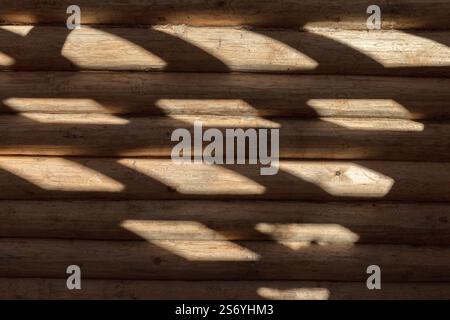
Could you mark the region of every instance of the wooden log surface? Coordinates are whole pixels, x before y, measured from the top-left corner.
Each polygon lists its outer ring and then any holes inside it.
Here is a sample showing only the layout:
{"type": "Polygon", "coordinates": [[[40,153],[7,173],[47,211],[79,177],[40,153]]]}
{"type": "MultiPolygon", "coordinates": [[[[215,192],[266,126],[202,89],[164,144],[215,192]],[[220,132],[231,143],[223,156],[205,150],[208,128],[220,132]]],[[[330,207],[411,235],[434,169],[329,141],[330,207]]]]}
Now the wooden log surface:
{"type": "Polygon", "coordinates": [[[433,77],[450,77],[450,31],[412,31],[408,33],[400,31],[377,31],[308,30],[308,31],[253,29],[211,28],[200,28],[181,26],[157,26],[149,28],[100,28],[86,27],[71,31],[64,27],[40,26],[2,26],[0,30],[0,70],[15,70],[74,71],[79,70],[112,71],[243,72],[297,73],[312,74],[408,75],[433,77]]]}
{"type": "MultiPolygon", "coordinates": [[[[288,2],[243,0],[239,1],[215,0],[206,2],[199,0],[184,1],[166,0],[157,2],[149,0],[140,1],[100,0],[78,0],[77,4],[81,9],[81,17],[82,23],[117,24],[165,24],[169,23],[178,24],[232,26],[236,25],[289,26],[297,27],[308,26],[367,29],[366,21],[369,16],[366,12],[368,7],[374,3],[369,0],[359,0],[355,1],[339,0],[331,2],[312,0],[297,0],[288,2]]],[[[381,7],[382,19],[382,27],[399,29],[408,28],[449,28],[450,3],[445,0],[398,0],[394,2],[387,0],[380,0],[376,3],[381,7]]],[[[4,1],[0,6],[0,22],[13,23],[65,23],[68,16],[66,12],[68,6],[73,3],[66,1],[22,0],[4,1]]]]}
{"type": "Polygon", "coordinates": [[[434,203],[331,203],[263,201],[240,201],[234,202],[214,201],[11,201],[0,201],[0,237],[92,239],[105,240],[254,240],[301,241],[313,243],[363,243],[429,245],[450,245],[450,212],[448,204],[434,203]]]}
{"type": "Polygon", "coordinates": [[[0,185],[2,185],[1,199],[42,199],[228,199],[332,200],[359,199],[419,201],[450,201],[450,163],[438,162],[364,161],[281,161],[277,175],[261,175],[261,165],[212,165],[197,163],[178,164],[168,159],[125,158],[75,158],[39,157],[15,157],[5,156],[0,158],[0,185]]]}
{"type": "Polygon", "coordinates": [[[322,2],[296,0],[289,3],[261,1],[152,1],[80,0],[83,28],[72,32],[65,28],[67,1],[22,0],[0,3],[0,72],[0,80],[0,113],[17,113],[0,117],[0,298],[110,298],[335,299],[350,298],[401,299],[448,298],[450,278],[449,219],[450,161],[450,157],[449,128],[444,119],[450,119],[450,31],[450,1],[432,0],[381,0],[382,30],[366,31],[368,0],[322,2]],[[283,161],[276,176],[260,176],[260,165],[235,165],[175,164],[168,159],[131,158],[140,156],[167,157],[171,151],[170,134],[175,128],[192,128],[193,120],[201,120],[207,128],[280,128],[283,161]],[[66,266],[73,264],[82,266],[83,291],[66,291],[66,266]],[[382,266],[383,291],[366,290],[366,268],[373,263],[382,266]],[[352,159],[348,161],[298,161],[292,158],[352,159]],[[94,24],[116,24],[120,27],[98,27],[94,24]],[[359,161],[354,159],[397,160],[401,161],[359,161]],[[284,27],[292,29],[260,29],[256,27],[284,27]],[[301,202],[347,200],[354,202],[301,202]],[[386,29],[414,29],[405,32],[386,29]],[[121,116],[109,114],[148,114],[121,116]]]}
{"type": "Polygon", "coordinates": [[[410,299],[414,300],[431,299],[436,299],[440,300],[449,298],[450,284],[446,283],[383,283],[382,290],[368,290],[365,282],[316,282],[294,281],[153,281],[131,280],[82,280],[82,290],[67,290],[65,279],[19,278],[0,278],[0,299],[128,299],[144,299],[219,300],[237,300],[241,299],[250,300],[268,299],[273,300],[318,300],[379,299],[410,299]]]}
{"type": "MultiPolygon", "coordinates": [[[[0,155],[97,156],[141,156],[170,157],[172,150],[180,142],[171,140],[172,133],[181,127],[190,131],[192,151],[194,147],[194,139],[202,139],[204,132],[210,128],[219,129],[222,136],[223,149],[217,150],[227,156],[226,147],[230,140],[236,156],[238,145],[237,140],[233,143],[231,138],[225,143],[226,129],[253,130],[256,134],[255,139],[259,140],[257,129],[279,129],[280,158],[329,159],[358,159],[450,161],[450,123],[442,122],[419,122],[408,120],[380,119],[320,119],[316,120],[276,119],[265,120],[260,118],[212,116],[144,117],[117,117],[106,115],[88,114],[84,115],[72,114],[63,115],[47,114],[28,114],[24,115],[0,115],[0,155]],[[202,127],[200,135],[194,135],[194,123],[201,123],[202,127]]],[[[204,141],[203,149],[212,142],[204,141]]],[[[244,142],[247,146],[258,141],[244,142]]],[[[248,149],[245,155],[248,159],[248,149]]]]}
{"type": "Polygon", "coordinates": [[[339,76],[260,75],[242,74],[117,73],[22,72],[0,72],[0,112],[87,113],[141,113],[163,115],[250,115],[292,117],[373,117],[415,119],[434,118],[450,118],[450,79],[436,78],[418,78],[339,76]]]}
{"type": "Polygon", "coordinates": [[[419,281],[445,282],[450,280],[449,268],[450,258],[450,249],[441,247],[419,247],[388,245],[309,245],[302,242],[277,243],[273,242],[243,241],[237,243],[225,241],[184,241],[154,240],[150,242],[120,241],[56,240],[22,239],[0,239],[0,277],[8,277],[67,278],[66,269],[69,265],[80,265],[84,279],[110,279],[185,280],[295,280],[366,281],[367,277],[366,270],[369,265],[376,264],[382,267],[384,281],[409,282],[419,281]]]}

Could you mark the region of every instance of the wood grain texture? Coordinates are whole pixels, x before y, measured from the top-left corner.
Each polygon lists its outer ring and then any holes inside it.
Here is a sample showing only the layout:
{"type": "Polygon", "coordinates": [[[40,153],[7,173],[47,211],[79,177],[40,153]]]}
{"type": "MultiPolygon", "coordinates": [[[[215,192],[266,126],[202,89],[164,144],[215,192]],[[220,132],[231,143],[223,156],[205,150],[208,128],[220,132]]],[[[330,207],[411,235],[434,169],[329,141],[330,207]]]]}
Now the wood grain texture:
{"type": "Polygon", "coordinates": [[[63,27],[33,26],[2,26],[0,30],[0,70],[17,70],[74,71],[78,70],[111,71],[246,72],[294,73],[313,74],[408,75],[433,77],[450,77],[450,31],[416,31],[408,33],[400,31],[362,31],[318,30],[302,31],[288,30],[213,28],[200,28],[181,26],[157,26],[150,28],[99,28],[87,27],[71,31],[63,27]]]}
{"type": "MultiPolygon", "coordinates": [[[[259,141],[258,132],[254,129],[279,129],[280,158],[324,159],[362,159],[397,160],[450,161],[450,123],[442,122],[418,122],[407,120],[379,119],[321,119],[317,120],[277,119],[266,120],[261,118],[213,116],[145,117],[115,117],[92,114],[80,115],[28,114],[12,116],[0,116],[0,155],[95,156],[140,156],[169,157],[178,140],[170,141],[174,131],[182,127],[190,132],[192,148],[194,148],[194,125],[196,121],[202,124],[202,135],[208,128],[219,129],[223,137],[227,136],[226,129],[240,129],[256,133],[254,142],[244,142],[248,146],[259,141]]],[[[232,143],[235,155],[238,147],[237,139],[232,143]]],[[[227,155],[224,137],[222,154],[227,155]]],[[[203,148],[211,143],[204,141],[203,148]]],[[[245,156],[249,158],[248,147],[245,156]]]]}
{"type": "Polygon", "coordinates": [[[0,239],[0,277],[8,277],[67,278],[66,267],[73,264],[79,265],[83,273],[83,279],[111,279],[186,280],[296,280],[367,281],[366,267],[375,263],[382,266],[384,281],[409,282],[419,281],[446,282],[450,280],[449,268],[450,248],[370,245],[324,245],[306,245],[302,242],[292,242],[284,243],[243,241],[238,243],[223,241],[181,241],[155,240],[148,243],[132,241],[120,242],[73,240],[0,239]]]}
{"type": "Polygon", "coordinates": [[[448,204],[429,203],[331,203],[262,201],[57,201],[0,201],[0,237],[57,238],[110,240],[265,240],[292,241],[304,241],[312,243],[360,243],[434,245],[450,245],[450,212],[448,204]]]}
{"type": "Polygon", "coordinates": [[[383,30],[366,31],[368,0],[227,1],[79,0],[83,27],[70,32],[65,26],[69,1],[19,0],[0,3],[0,150],[0,299],[449,299],[450,285],[450,121],[450,12],[450,0],[380,0],[383,30]],[[176,164],[168,158],[174,144],[169,137],[176,128],[192,129],[194,120],[201,121],[205,128],[281,128],[281,162],[278,175],[261,176],[261,165],[176,164]],[[81,265],[83,291],[66,290],[67,265],[81,265]],[[382,290],[368,291],[366,267],[375,264],[382,268],[382,290]]]}
{"type": "Polygon", "coordinates": [[[411,299],[415,300],[430,299],[449,299],[450,284],[446,283],[383,283],[382,290],[367,290],[365,282],[316,282],[294,281],[153,281],[131,280],[83,280],[82,285],[82,290],[66,290],[66,279],[12,278],[0,278],[0,299],[132,299],[156,299],[205,300],[257,300],[261,299],[280,300],[314,300],[383,299],[411,299]]]}
{"type": "Polygon", "coordinates": [[[159,115],[242,115],[289,117],[370,117],[416,119],[433,118],[443,119],[450,118],[450,79],[434,78],[365,77],[361,76],[320,76],[235,74],[125,73],[17,72],[0,72],[0,112],[91,113],[141,113],[159,115]]]}
{"type": "Polygon", "coordinates": [[[53,199],[226,199],[335,200],[356,199],[422,201],[450,201],[450,164],[434,162],[342,161],[281,161],[279,171],[276,175],[260,175],[260,165],[231,165],[219,166],[203,164],[179,164],[166,159],[124,158],[77,158],[37,157],[13,157],[5,156],[0,158],[0,185],[2,185],[1,199],[53,199]]]}
{"type": "MultiPolygon", "coordinates": [[[[149,0],[130,0],[126,1],[114,0],[78,0],[77,4],[82,8],[82,23],[117,24],[165,24],[169,23],[178,24],[233,26],[239,25],[280,26],[311,26],[365,29],[367,17],[366,8],[374,3],[367,0],[348,1],[344,0],[331,1],[299,0],[285,2],[262,0],[257,1],[251,0],[236,1],[224,0],[215,0],[206,2],[199,0],[184,1],[166,0],[156,2],[149,0]]],[[[382,8],[382,27],[399,29],[406,28],[449,28],[449,20],[450,4],[447,0],[398,0],[394,2],[386,0],[380,0],[376,3],[382,8]]],[[[0,7],[0,21],[10,23],[65,23],[67,17],[66,8],[73,3],[69,1],[17,0],[3,2],[0,7]]]]}

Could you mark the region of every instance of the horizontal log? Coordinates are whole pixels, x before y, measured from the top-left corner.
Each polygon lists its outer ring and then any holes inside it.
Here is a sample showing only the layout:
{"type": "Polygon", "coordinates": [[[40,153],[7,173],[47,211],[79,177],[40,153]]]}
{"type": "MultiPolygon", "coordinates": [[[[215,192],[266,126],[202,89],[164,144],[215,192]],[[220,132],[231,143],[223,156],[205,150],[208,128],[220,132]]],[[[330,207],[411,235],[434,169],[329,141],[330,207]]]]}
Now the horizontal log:
{"type": "Polygon", "coordinates": [[[82,290],[67,290],[65,279],[13,278],[1,278],[0,283],[0,299],[128,299],[163,299],[172,300],[176,299],[189,300],[257,300],[262,299],[285,300],[307,300],[390,299],[413,300],[434,299],[449,299],[450,283],[382,283],[382,290],[368,290],[365,283],[339,282],[268,281],[156,281],[122,280],[82,280],[82,290]]]}
{"type": "MultiPolygon", "coordinates": [[[[181,127],[190,131],[190,144],[194,149],[194,140],[202,141],[204,132],[209,128],[220,129],[223,148],[219,150],[225,157],[232,153],[225,151],[229,144],[234,147],[232,152],[236,155],[239,149],[238,140],[227,139],[226,129],[242,128],[246,133],[249,128],[255,133],[254,140],[245,142],[246,146],[257,144],[259,139],[257,128],[279,129],[279,153],[281,158],[328,159],[362,159],[444,161],[450,160],[450,123],[425,122],[421,123],[409,120],[377,119],[347,119],[291,120],[275,119],[270,120],[246,117],[200,116],[158,117],[124,117],[120,118],[94,114],[81,115],[28,114],[26,115],[0,116],[0,155],[95,156],[139,156],[170,157],[173,149],[180,142],[171,140],[172,133],[181,127]],[[196,121],[202,124],[201,133],[194,133],[194,125],[196,121]]],[[[202,148],[206,148],[211,142],[205,141],[202,148]]],[[[245,156],[250,156],[247,149],[245,156]]]]}
{"type": "Polygon", "coordinates": [[[450,118],[450,79],[436,78],[411,78],[344,76],[255,75],[249,74],[214,74],[134,73],[88,73],[0,72],[0,112],[90,113],[141,113],[163,115],[250,115],[292,117],[374,117],[416,119],[433,118],[450,118]]]}
{"type": "Polygon", "coordinates": [[[284,242],[286,243],[244,241],[237,243],[225,241],[184,241],[154,240],[150,242],[121,241],[53,240],[23,239],[0,239],[0,277],[8,277],[67,278],[66,269],[69,265],[79,265],[84,279],[209,280],[297,280],[367,281],[366,268],[374,263],[381,266],[384,281],[392,282],[419,281],[444,282],[450,280],[448,269],[450,261],[450,249],[441,247],[419,247],[384,245],[308,245],[303,242],[284,242]]]}
{"type": "Polygon", "coordinates": [[[450,77],[450,31],[416,31],[409,33],[398,31],[355,31],[321,30],[298,31],[292,30],[253,30],[226,28],[201,28],[177,26],[157,26],[150,28],[98,28],[86,27],[72,31],[64,27],[38,26],[0,26],[0,51],[4,54],[0,58],[0,70],[22,70],[65,71],[69,70],[122,71],[162,71],[255,72],[323,74],[397,75],[437,77],[450,77]]]}
{"type": "MultiPolygon", "coordinates": [[[[105,0],[78,0],[77,4],[81,9],[81,22],[88,24],[151,24],[160,23],[189,24],[202,26],[209,25],[222,26],[248,25],[271,26],[307,26],[367,29],[367,8],[374,3],[368,0],[351,1],[339,0],[333,2],[310,0],[298,0],[287,3],[283,2],[265,0],[261,1],[243,0],[239,1],[217,0],[205,2],[200,0],[184,1],[165,0],[156,2],[151,0],[137,1],[105,0]]],[[[383,28],[446,28],[450,26],[449,22],[450,2],[440,0],[398,0],[394,2],[387,0],[380,0],[376,2],[381,8],[383,28]]],[[[65,12],[70,3],[64,2],[25,0],[3,2],[0,7],[0,22],[15,23],[65,23],[68,16],[65,12]]]]}
{"type": "Polygon", "coordinates": [[[211,201],[8,201],[0,201],[0,237],[51,238],[114,240],[264,240],[291,241],[303,241],[313,243],[372,243],[426,245],[450,245],[450,212],[448,204],[392,203],[337,203],[240,201],[236,202],[211,201]]]}
{"type": "Polygon", "coordinates": [[[278,173],[274,175],[261,175],[261,165],[211,165],[199,163],[175,163],[168,159],[122,158],[92,158],[16,157],[0,156],[0,184],[2,188],[0,199],[52,199],[224,199],[335,200],[356,199],[422,201],[450,201],[450,163],[427,162],[339,161],[281,161],[278,173]]]}

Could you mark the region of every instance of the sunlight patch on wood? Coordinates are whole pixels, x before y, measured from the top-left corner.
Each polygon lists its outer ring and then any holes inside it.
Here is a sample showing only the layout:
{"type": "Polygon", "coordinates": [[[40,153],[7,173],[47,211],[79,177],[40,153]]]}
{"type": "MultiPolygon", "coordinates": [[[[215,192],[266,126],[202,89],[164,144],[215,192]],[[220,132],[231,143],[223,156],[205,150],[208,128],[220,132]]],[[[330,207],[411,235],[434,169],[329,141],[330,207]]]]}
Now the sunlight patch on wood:
{"type": "Polygon", "coordinates": [[[253,107],[245,101],[241,99],[159,99],[155,104],[158,108],[167,114],[174,113],[181,113],[186,110],[194,111],[199,114],[205,113],[204,114],[212,115],[224,115],[244,113],[250,115],[258,115],[259,113],[257,109],[253,107]],[[223,112],[225,108],[227,112],[223,112]]]}
{"type": "Polygon", "coordinates": [[[284,239],[294,239],[297,241],[305,241],[308,243],[314,243],[326,245],[326,244],[341,243],[347,243],[354,244],[359,240],[359,236],[350,230],[338,224],[307,224],[297,223],[283,224],[265,223],[261,222],[256,224],[255,229],[260,232],[268,235],[273,239],[281,242],[284,239]]]}
{"type": "Polygon", "coordinates": [[[323,288],[299,288],[281,289],[265,287],[257,288],[257,294],[261,297],[266,299],[277,300],[328,300],[331,294],[329,289],[323,288]]]}
{"type": "Polygon", "coordinates": [[[5,170],[44,190],[91,192],[97,191],[112,192],[122,192],[126,187],[121,183],[96,171],[79,164],[63,158],[35,158],[21,157],[14,161],[8,157],[0,157],[0,169],[5,170]]]}
{"type": "Polygon", "coordinates": [[[320,188],[334,196],[347,197],[381,198],[387,195],[392,188],[395,182],[392,178],[383,174],[351,162],[315,162],[307,161],[303,162],[299,165],[294,162],[287,162],[281,162],[280,169],[289,173],[320,188]]]}
{"type": "Polygon", "coordinates": [[[52,114],[30,113],[22,113],[21,116],[34,121],[45,124],[68,124],[101,125],[126,125],[130,123],[130,121],[126,119],[116,116],[109,114],[52,114]]]}
{"type": "Polygon", "coordinates": [[[102,69],[106,67],[113,69],[116,65],[118,70],[139,68],[138,69],[153,69],[164,69],[167,64],[164,60],[133,42],[110,33],[94,28],[83,26],[83,29],[75,29],[69,34],[61,51],[61,55],[69,60],[80,68],[87,69],[102,69]],[[90,51],[95,52],[101,52],[101,55],[94,57],[85,53],[90,51]]]}
{"type": "Polygon", "coordinates": [[[174,192],[185,194],[207,194],[232,195],[251,194],[255,195],[264,194],[266,190],[264,186],[234,171],[220,166],[203,164],[189,163],[177,163],[170,160],[142,159],[135,161],[131,159],[119,159],[118,163],[133,170],[137,171],[172,188],[174,192]]]}
{"type": "Polygon", "coordinates": [[[309,32],[320,35],[338,42],[347,47],[352,48],[378,62],[382,67],[389,68],[438,67],[446,67],[450,66],[450,47],[433,40],[398,30],[385,30],[363,31],[356,33],[354,37],[349,37],[349,33],[345,31],[331,31],[328,29],[310,29],[306,28],[309,32]]]}
{"type": "Polygon", "coordinates": [[[220,240],[226,240],[226,237],[214,230],[209,228],[202,223],[196,221],[152,220],[136,220],[128,219],[120,223],[121,227],[147,240],[158,240],[182,238],[186,235],[189,235],[189,238],[193,240],[199,239],[220,240]]]}
{"type": "Polygon", "coordinates": [[[341,116],[345,116],[346,112],[350,116],[356,113],[365,114],[370,114],[373,118],[374,116],[383,117],[410,118],[412,115],[410,111],[402,105],[394,100],[390,99],[349,99],[345,98],[339,99],[319,99],[316,98],[307,100],[306,104],[316,112],[320,116],[328,116],[333,115],[338,112],[341,116]]]}
{"type": "Polygon", "coordinates": [[[29,32],[35,27],[30,25],[28,26],[24,26],[10,25],[6,25],[4,26],[0,26],[0,29],[10,32],[23,37],[26,37],[29,33],[29,32]]]}
{"type": "Polygon", "coordinates": [[[260,260],[260,255],[248,249],[229,241],[188,241],[154,240],[149,241],[149,242],[189,261],[236,261],[251,262],[260,260]]]}
{"type": "Polygon", "coordinates": [[[42,109],[51,109],[52,113],[65,112],[74,113],[75,109],[77,113],[88,112],[98,112],[101,110],[108,112],[109,109],[103,106],[103,105],[92,99],[82,98],[31,98],[11,97],[3,100],[3,104],[17,112],[32,111],[38,112],[42,109]]]}
{"type": "Polygon", "coordinates": [[[408,132],[422,132],[425,128],[424,124],[419,122],[410,120],[402,119],[369,119],[371,120],[363,119],[350,119],[328,118],[321,118],[321,120],[330,123],[352,130],[375,131],[385,131],[408,132]]]}
{"type": "Polygon", "coordinates": [[[15,59],[1,52],[0,53],[0,66],[12,66],[16,63],[15,59]]]}
{"type": "Polygon", "coordinates": [[[244,70],[251,70],[256,67],[250,64],[246,66],[239,61],[239,57],[243,56],[250,57],[254,57],[256,61],[270,61],[270,65],[264,65],[269,69],[278,69],[283,66],[289,70],[312,70],[318,67],[319,63],[305,54],[278,40],[249,30],[233,28],[226,28],[224,33],[224,28],[217,28],[213,27],[209,28],[207,33],[201,28],[188,27],[184,25],[176,26],[155,26],[153,29],[182,39],[187,42],[203,50],[218,59],[232,69],[237,68],[244,70]]]}
{"type": "MultiPolygon", "coordinates": [[[[206,117],[199,116],[181,115],[171,115],[170,118],[181,121],[186,124],[186,128],[189,129],[189,127],[194,128],[194,121],[200,121],[210,128],[222,128],[237,129],[241,128],[244,129],[248,128],[253,129],[258,128],[277,129],[281,128],[280,124],[274,121],[270,120],[257,116],[248,116],[244,117],[240,116],[206,117]]],[[[208,130],[205,127],[204,130],[208,130]]]]}

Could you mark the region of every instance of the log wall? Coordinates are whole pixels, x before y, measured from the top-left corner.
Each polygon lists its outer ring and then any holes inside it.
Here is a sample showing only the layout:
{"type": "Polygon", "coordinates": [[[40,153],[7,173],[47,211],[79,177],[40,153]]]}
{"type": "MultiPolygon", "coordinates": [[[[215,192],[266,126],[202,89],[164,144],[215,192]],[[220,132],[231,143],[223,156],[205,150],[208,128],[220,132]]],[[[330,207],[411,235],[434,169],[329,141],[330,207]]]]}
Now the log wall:
{"type": "Polygon", "coordinates": [[[67,1],[16,0],[0,2],[0,299],[450,299],[450,0],[377,1],[382,11],[381,30],[366,30],[368,0],[215,1],[80,0],[82,29],[67,30],[67,1]],[[176,142],[171,141],[172,131],[184,127],[192,134],[195,121],[203,123],[203,129],[278,129],[280,133],[280,162],[276,175],[260,175],[264,164],[234,164],[176,163],[169,158],[176,142]],[[383,291],[366,289],[366,268],[373,264],[381,266],[383,291]],[[71,264],[82,267],[82,290],[66,290],[66,268],[71,264]]]}

